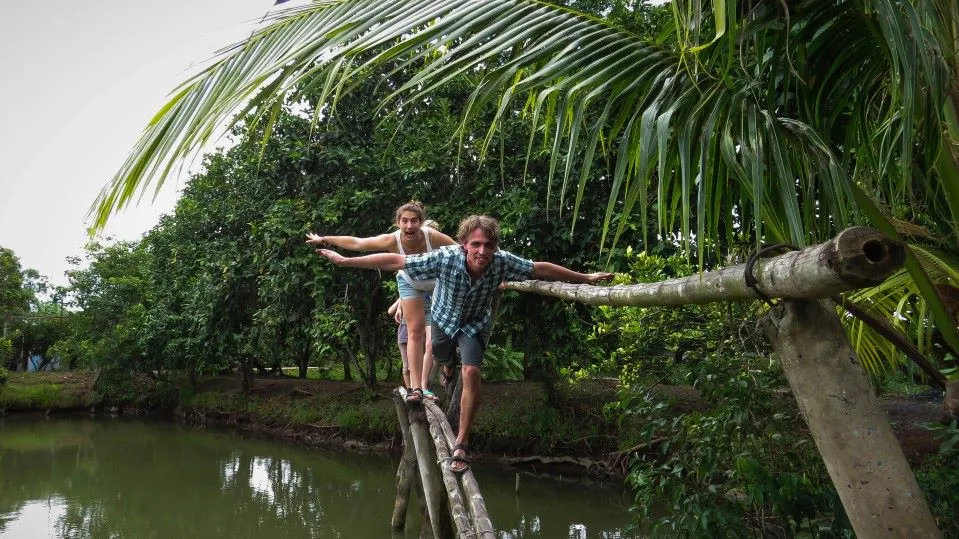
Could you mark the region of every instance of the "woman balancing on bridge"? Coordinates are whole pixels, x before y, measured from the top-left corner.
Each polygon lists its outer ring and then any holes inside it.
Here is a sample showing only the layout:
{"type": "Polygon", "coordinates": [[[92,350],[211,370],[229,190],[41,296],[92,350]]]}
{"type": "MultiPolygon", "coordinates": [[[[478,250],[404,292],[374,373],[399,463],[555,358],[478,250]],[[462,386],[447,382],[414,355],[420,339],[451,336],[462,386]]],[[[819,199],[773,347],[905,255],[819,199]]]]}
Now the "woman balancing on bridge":
{"type": "Polygon", "coordinates": [[[469,468],[468,446],[469,432],[477,408],[481,378],[480,365],[486,344],[483,334],[491,319],[490,306],[497,288],[504,281],[533,279],[567,281],[579,283],[594,283],[611,279],[613,274],[604,272],[584,274],[547,262],[535,262],[498,249],[500,229],[498,221],[490,217],[473,215],[461,221],[457,236],[459,246],[448,246],[423,254],[407,256],[385,253],[348,258],[326,249],[315,250],[338,266],[386,270],[404,270],[414,279],[435,279],[432,318],[432,347],[434,359],[443,366],[445,377],[452,373],[454,350],[458,348],[463,365],[462,369],[463,389],[460,404],[459,430],[450,466],[453,471],[459,473],[469,468]]]}
{"type": "MultiPolygon", "coordinates": [[[[420,402],[425,394],[431,398],[435,398],[428,388],[428,377],[432,368],[432,357],[429,334],[430,322],[430,302],[425,299],[435,286],[431,279],[414,278],[398,267],[397,281],[403,318],[407,329],[407,360],[409,368],[409,383],[411,387],[407,397],[409,402],[420,402]]],[[[438,231],[425,226],[425,210],[419,202],[411,201],[399,207],[395,213],[395,223],[398,230],[392,233],[363,238],[348,236],[320,236],[311,232],[307,234],[306,242],[317,247],[327,244],[357,251],[386,251],[401,256],[431,252],[436,248],[457,244],[454,240],[438,231]]]]}

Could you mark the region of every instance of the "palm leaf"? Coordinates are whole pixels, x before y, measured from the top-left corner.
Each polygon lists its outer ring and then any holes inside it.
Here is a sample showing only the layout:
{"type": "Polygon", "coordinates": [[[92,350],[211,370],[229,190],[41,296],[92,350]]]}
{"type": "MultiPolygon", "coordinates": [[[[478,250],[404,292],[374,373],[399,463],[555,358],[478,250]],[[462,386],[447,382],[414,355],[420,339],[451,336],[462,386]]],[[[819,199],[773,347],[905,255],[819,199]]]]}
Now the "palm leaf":
{"type": "MultiPolygon", "coordinates": [[[[95,202],[95,228],[152,184],[158,189],[171,172],[235,121],[264,118],[264,137],[283,102],[318,93],[318,108],[335,115],[336,101],[362,79],[376,75],[384,82],[380,114],[401,114],[405,103],[425,98],[444,85],[467,75],[477,81],[462,113],[460,144],[473,122],[492,117],[478,151],[483,158],[497,130],[520,109],[532,127],[526,160],[534,153],[536,136],[550,155],[547,180],[560,182],[557,197],[551,187],[548,202],[563,209],[568,192],[575,191],[574,218],[584,191],[590,186],[595,151],[614,155],[602,243],[616,245],[632,216],[638,213],[644,236],[649,230],[646,220],[655,201],[658,233],[676,234],[687,247],[695,240],[701,265],[706,248],[718,248],[720,231],[756,242],[788,241],[800,246],[829,237],[849,223],[866,220],[881,228],[889,221],[867,201],[872,197],[903,208],[899,213],[935,211],[933,218],[955,224],[959,200],[956,161],[948,159],[950,136],[943,137],[943,125],[956,128],[955,107],[944,106],[957,40],[955,0],[836,2],[832,0],[804,0],[795,3],[673,2],[677,44],[650,44],[604,21],[538,0],[329,0],[276,12],[250,39],[224,50],[212,65],[177,88],[169,101],[154,117],[120,169],[95,202]]],[[[944,319],[920,264],[910,257],[910,273],[940,325],[944,319]]]]}

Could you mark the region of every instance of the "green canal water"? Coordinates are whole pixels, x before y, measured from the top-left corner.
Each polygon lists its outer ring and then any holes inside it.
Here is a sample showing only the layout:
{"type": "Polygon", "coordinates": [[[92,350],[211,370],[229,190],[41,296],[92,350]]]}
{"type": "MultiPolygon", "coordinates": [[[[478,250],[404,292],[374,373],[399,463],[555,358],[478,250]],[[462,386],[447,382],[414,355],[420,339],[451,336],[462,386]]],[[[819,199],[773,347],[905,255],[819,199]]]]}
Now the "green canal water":
{"type": "MultiPolygon", "coordinates": [[[[146,538],[228,537],[233,538],[367,538],[390,537],[389,525],[395,494],[396,457],[350,453],[334,453],[169,423],[115,419],[17,417],[0,419],[0,537],[21,538],[65,537],[146,538]]],[[[628,497],[622,490],[522,476],[519,495],[514,493],[515,476],[484,462],[473,466],[500,538],[631,538],[625,530],[629,522],[628,497]]],[[[419,537],[418,504],[411,507],[406,533],[391,537],[419,537]]]]}

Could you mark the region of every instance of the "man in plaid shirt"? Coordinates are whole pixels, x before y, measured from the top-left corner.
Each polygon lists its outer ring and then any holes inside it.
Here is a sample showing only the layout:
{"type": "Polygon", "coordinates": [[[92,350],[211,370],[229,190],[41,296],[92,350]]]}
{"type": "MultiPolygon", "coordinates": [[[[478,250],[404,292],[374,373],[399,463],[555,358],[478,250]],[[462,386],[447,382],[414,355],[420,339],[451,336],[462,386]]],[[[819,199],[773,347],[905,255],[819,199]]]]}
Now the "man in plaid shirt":
{"type": "Polygon", "coordinates": [[[450,468],[459,474],[469,468],[468,445],[469,432],[477,408],[481,378],[480,366],[486,343],[483,336],[491,318],[490,306],[497,288],[503,281],[535,279],[588,283],[611,280],[613,274],[604,272],[584,274],[547,262],[534,262],[498,249],[500,229],[498,221],[490,217],[474,215],[464,219],[460,224],[457,239],[460,245],[444,247],[424,254],[405,256],[389,252],[348,258],[326,249],[315,250],[340,266],[397,271],[404,270],[414,279],[436,279],[432,308],[433,325],[432,340],[434,359],[443,366],[445,378],[452,373],[454,351],[458,348],[462,362],[463,389],[460,404],[459,430],[450,468]]]}

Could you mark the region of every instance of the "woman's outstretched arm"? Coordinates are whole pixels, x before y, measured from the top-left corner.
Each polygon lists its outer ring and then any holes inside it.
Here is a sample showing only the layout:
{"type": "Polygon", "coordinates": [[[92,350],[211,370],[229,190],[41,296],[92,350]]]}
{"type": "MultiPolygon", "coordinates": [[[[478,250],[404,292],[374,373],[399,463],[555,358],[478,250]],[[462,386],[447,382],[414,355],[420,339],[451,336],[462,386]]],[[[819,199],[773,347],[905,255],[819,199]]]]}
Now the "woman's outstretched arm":
{"type": "Polygon", "coordinates": [[[359,268],[364,269],[374,269],[390,271],[396,271],[404,269],[406,256],[392,253],[380,253],[356,257],[345,257],[334,251],[326,249],[316,249],[315,252],[325,257],[338,266],[359,268]]]}
{"type": "Polygon", "coordinates": [[[319,247],[323,245],[331,245],[350,250],[357,251],[379,251],[396,252],[394,235],[390,234],[384,234],[376,236],[362,238],[350,236],[321,236],[311,232],[306,234],[306,243],[319,247]]]}

